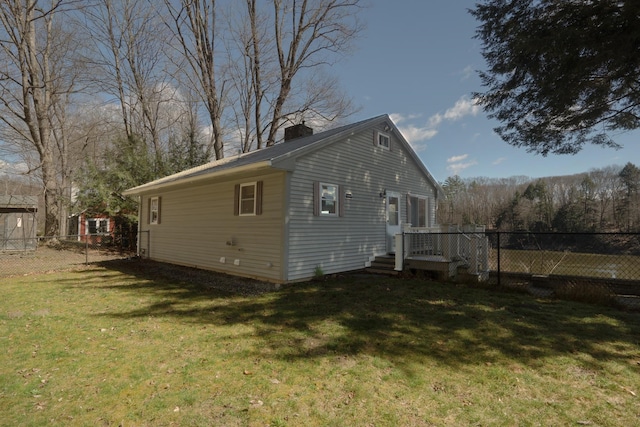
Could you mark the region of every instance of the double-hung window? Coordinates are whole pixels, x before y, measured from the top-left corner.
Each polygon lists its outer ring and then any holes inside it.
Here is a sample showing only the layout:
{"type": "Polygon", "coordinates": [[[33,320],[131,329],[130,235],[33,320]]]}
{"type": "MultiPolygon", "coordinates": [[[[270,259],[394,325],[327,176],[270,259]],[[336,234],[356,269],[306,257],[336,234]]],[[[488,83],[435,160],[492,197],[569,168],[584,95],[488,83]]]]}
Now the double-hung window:
{"type": "Polygon", "coordinates": [[[320,213],[323,215],[338,215],[338,205],[339,201],[338,196],[338,186],[332,184],[320,183],[320,195],[321,193],[320,202],[321,204],[320,209],[320,213]]]}
{"type": "Polygon", "coordinates": [[[335,184],[317,181],[314,181],[313,208],[313,212],[314,216],[342,217],[345,213],[344,199],[346,198],[343,186],[335,184]]]}
{"type": "Polygon", "coordinates": [[[256,215],[256,182],[250,183],[240,184],[239,209],[239,216],[250,215],[256,215]]]}
{"type": "Polygon", "coordinates": [[[149,223],[152,224],[159,224],[160,222],[160,197],[151,197],[149,203],[149,223]]]}
{"type": "Polygon", "coordinates": [[[255,181],[246,183],[236,184],[234,192],[234,216],[251,216],[262,215],[262,205],[263,181],[255,181]]]}

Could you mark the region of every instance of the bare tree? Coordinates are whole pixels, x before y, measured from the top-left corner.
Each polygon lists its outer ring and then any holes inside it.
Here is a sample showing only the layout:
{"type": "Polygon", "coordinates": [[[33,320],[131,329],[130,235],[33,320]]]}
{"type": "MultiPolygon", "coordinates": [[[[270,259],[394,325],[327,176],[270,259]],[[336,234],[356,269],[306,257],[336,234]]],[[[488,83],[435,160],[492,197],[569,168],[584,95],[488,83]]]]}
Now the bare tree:
{"type": "Polygon", "coordinates": [[[327,68],[349,49],[362,27],[356,17],[362,0],[273,0],[262,5],[254,0],[246,0],[242,3],[220,3],[197,0],[181,0],[179,9],[174,1],[165,0],[182,57],[189,72],[185,74],[188,84],[195,84],[210,118],[212,142],[217,159],[225,155],[223,139],[232,131],[237,134],[240,150],[244,152],[275,144],[280,128],[287,122],[318,119],[327,122],[348,116],[354,111],[349,98],[340,89],[336,78],[326,73],[327,68]]]}
{"type": "Polygon", "coordinates": [[[72,90],[73,82],[68,56],[72,53],[67,40],[61,39],[63,32],[59,21],[64,15],[64,8],[70,1],[7,0],[0,3],[0,90],[0,101],[2,108],[0,119],[9,133],[11,144],[24,146],[23,154],[27,158],[32,149],[37,153],[37,163],[33,167],[41,177],[44,191],[45,223],[45,235],[59,235],[63,202],[62,198],[67,170],[58,168],[61,157],[66,153],[65,138],[55,138],[61,135],[62,128],[55,126],[61,122],[54,119],[56,113],[60,113],[72,90]]]}
{"type": "Polygon", "coordinates": [[[215,51],[216,47],[216,0],[181,0],[179,8],[175,6],[175,1],[165,0],[166,5],[171,19],[171,27],[178,40],[188,72],[184,74],[200,96],[207,110],[211,127],[211,143],[216,159],[224,158],[224,149],[222,125],[223,104],[221,100],[224,96],[225,88],[223,83],[219,85],[215,51]]]}
{"type": "Polygon", "coordinates": [[[97,6],[88,10],[85,14],[88,18],[87,34],[92,38],[95,47],[92,60],[96,70],[96,81],[99,91],[110,94],[116,98],[119,105],[124,132],[130,140],[134,136],[147,143],[156,160],[160,175],[162,171],[168,138],[177,119],[175,114],[168,114],[168,109],[178,113],[181,108],[174,108],[174,103],[179,102],[177,94],[178,90],[167,69],[167,59],[164,53],[167,47],[166,28],[156,10],[143,0],[99,0],[97,6]]]}
{"type": "Polygon", "coordinates": [[[233,90],[227,91],[227,106],[232,113],[229,126],[236,132],[239,145],[239,151],[246,152],[263,147],[262,132],[260,127],[263,123],[262,108],[265,92],[270,89],[262,84],[269,84],[269,80],[263,78],[263,57],[262,48],[268,38],[267,27],[267,16],[259,14],[256,4],[256,0],[246,0],[246,10],[240,9],[242,6],[227,10],[223,20],[229,23],[225,31],[231,36],[224,39],[225,46],[226,76],[233,90]]]}
{"type": "Polygon", "coordinates": [[[294,78],[304,71],[312,70],[331,63],[333,54],[346,51],[361,29],[357,16],[361,1],[357,0],[273,0],[274,20],[273,24],[275,47],[279,69],[278,91],[270,106],[270,119],[266,145],[273,145],[276,141],[276,134],[287,117],[312,113],[330,121],[348,114],[351,107],[346,98],[336,98],[337,92],[330,93],[335,81],[330,80],[321,85],[311,85],[316,76],[311,75],[306,82],[309,86],[304,92],[306,100],[302,102],[291,102],[294,88],[294,78]],[[332,106],[322,102],[328,98],[333,98],[332,106]],[[313,108],[320,105],[325,108],[313,108]]]}

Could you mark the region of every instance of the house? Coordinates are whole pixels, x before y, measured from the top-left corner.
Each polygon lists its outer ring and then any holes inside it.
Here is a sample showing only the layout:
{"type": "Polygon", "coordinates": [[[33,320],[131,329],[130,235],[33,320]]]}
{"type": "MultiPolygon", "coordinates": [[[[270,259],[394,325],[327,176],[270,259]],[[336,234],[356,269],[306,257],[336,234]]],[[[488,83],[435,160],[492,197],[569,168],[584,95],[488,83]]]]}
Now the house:
{"type": "Polygon", "coordinates": [[[437,199],[443,195],[442,189],[388,116],[380,116],[316,134],[303,123],[285,130],[285,141],[270,147],[209,163],[126,190],[123,195],[139,197],[139,255],[145,258],[281,283],[309,280],[319,273],[328,274],[364,269],[376,256],[395,252],[395,235],[401,232],[403,226],[430,227],[435,224],[437,199]]]}
{"type": "Polygon", "coordinates": [[[31,251],[36,250],[37,246],[36,227],[37,224],[36,217],[38,202],[38,196],[10,195],[0,195],[0,251],[31,251]]]}

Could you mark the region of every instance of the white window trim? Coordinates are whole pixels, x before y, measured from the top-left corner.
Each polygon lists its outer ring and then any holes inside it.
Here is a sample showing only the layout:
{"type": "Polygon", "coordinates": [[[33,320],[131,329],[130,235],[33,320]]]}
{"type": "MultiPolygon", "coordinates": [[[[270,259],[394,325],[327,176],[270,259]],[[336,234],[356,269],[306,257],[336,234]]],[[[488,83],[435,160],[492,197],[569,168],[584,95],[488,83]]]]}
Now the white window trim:
{"type": "Polygon", "coordinates": [[[155,196],[157,197],[151,197],[150,202],[149,223],[152,224],[158,224],[160,205],[159,206],[160,201],[159,197],[155,196]],[[154,207],[154,201],[155,203],[155,210],[154,207]],[[154,213],[155,211],[155,215],[154,217],[154,213]]]}
{"type": "Polygon", "coordinates": [[[103,218],[94,217],[90,218],[86,218],[86,226],[87,234],[98,235],[105,235],[109,234],[110,225],[110,221],[109,218],[103,218]],[[106,222],[106,231],[103,232],[97,231],[99,228],[99,224],[96,224],[96,233],[89,233],[90,226],[89,225],[90,221],[94,221],[97,223],[102,222],[102,221],[106,222]]]}
{"type": "Polygon", "coordinates": [[[391,139],[390,135],[382,132],[377,132],[376,143],[377,146],[382,148],[386,150],[390,150],[391,140],[391,139]],[[386,140],[387,144],[385,145],[381,143],[381,138],[386,138],[386,140]]]}
{"type": "Polygon", "coordinates": [[[340,202],[340,197],[339,195],[340,189],[339,185],[323,182],[319,182],[319,193],[318,202],[319,203],[318,210],[320,216],[324,216],[335,217],[339,216],[340,208],[339,204],[340,202]],[[335,206],[335,213],[325,212],[322,209],[322,203],[324,199],[322,192],[323,186],[331,187],[335,187],[335,196],[334,200],[335,206]]]}
{"type": "MultiPolygon", "coordinates": [[[[238,216],[256,216],[257,191],[257,181],[246,183],[240,184],[240,190],[238,200],[238,216]],[[242,213],[242,201],[243,203],[242,192],[243,188],[252,186],[254,190],[253,197],[253,208],[251,213],[242,213]]],[[[248,200],[250,199],[245,199],[248,200]]]]}

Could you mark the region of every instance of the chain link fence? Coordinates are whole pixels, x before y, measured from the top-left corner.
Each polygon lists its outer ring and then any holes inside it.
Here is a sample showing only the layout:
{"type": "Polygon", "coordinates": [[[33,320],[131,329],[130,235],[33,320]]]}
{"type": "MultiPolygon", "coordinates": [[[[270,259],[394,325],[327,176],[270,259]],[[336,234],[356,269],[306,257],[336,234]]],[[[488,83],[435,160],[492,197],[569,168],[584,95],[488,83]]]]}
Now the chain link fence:
{"type": "Polygon", "coordinates": [[[489,268],[487,284],[499,287],[526,291],[538,297],[550,297],[621,306],[627,308],[640,309],[640,233],[544,233],[522,232],[494,232],[485,234],[489,241],[489,268]]]}
{"type": "MultiPolygon", "coordinates": [[[[465,240],[457,237],[469,237],[468,233],[456,233],[453,240],[452,233],[430,233],[427,246],[432,254],[456,253],[451,258],[468,273],[466,278],[473,277],[490,289],[528,292],[537,297],[567,299],[618,306],[636,310],[640,309],[640,233],[545,233],[523,232],[480,232],[465,240]]],[[[137,243],[147,254],[149,250],[149,234],[120,234],[75,235],[59,237],[39,237],[24,239],[5,239],[0,250],[0,277],[82,268],[93,263],[135,257],[137,243]]]]}
{"type": "Polygon", "coordinates": [[[0,254],[0,277],[23,275],[81,268],[94,263],[112,260],[131,258],[136,255],[136,249],[137,237],[135,233],[126,234],[98,234],[24,238],[20,239],[3,239],[0,254]]]}

